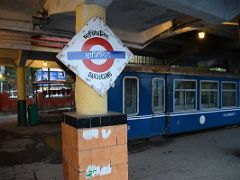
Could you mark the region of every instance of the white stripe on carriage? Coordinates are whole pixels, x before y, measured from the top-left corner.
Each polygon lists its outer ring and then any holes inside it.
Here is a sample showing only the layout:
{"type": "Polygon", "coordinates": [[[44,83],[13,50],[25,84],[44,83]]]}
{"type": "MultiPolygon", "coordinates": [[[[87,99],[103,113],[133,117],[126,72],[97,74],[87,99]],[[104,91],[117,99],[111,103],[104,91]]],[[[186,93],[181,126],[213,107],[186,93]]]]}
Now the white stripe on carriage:
{"type": "Polygon", "coordinates": [[[130,121],[137,120],[147,119],[151,119],[152,117],[150,115],[149,117],[145,117],[133,118],[129,118],[126,120],[130,121]]]}
{"type": "MultiPolygon", "coordinates": [[[[180,116],[187,115],[202,114],[207,114],[211,113],[224,112],[237,111],[235,110],[239,111],[240,109],[240,108],[237,108],[233,109],[222,109],[211,111],[198,111],[189,113],[185,112],[187,113],[173,113],[168,116],[180,116]]],[[[165,114],[150,114],[150,115],[134,116],[127,117],[127,120],[131,121],[132,120],[147,119],[153,118],[156,117],[154,118],[160,117],[164,117],[168,115],[165,114]]]]}
{"type": "Polygon", "coordinates": [[[239,108],[234,108],[236,109],[222,109],[211,111],[199,111],[188,113],[174,113],[170,114],[171,118],[173,116],[180,116],[187,115],[202,114],[217,113],[221,112],[225,112],[238,111],[240,110],[239,108]]]}
{"type": "Polygon", "coordinates": [[[148,119],[156,117],[164,117],[167,115],[163,114],[158,114],[160,115],[156,114],[152,114],[150,115],[135,116],[131,116],[126,119],[129,120],[133,120],[144,119],[148,119]]]}
{"type": "Polygon", "coordinates": [[[146,115],[136,116],[127,116],[130,118],[136,118],[143,117],[152,116],[152,114],[148,114],[150,115],[146,115]]]}

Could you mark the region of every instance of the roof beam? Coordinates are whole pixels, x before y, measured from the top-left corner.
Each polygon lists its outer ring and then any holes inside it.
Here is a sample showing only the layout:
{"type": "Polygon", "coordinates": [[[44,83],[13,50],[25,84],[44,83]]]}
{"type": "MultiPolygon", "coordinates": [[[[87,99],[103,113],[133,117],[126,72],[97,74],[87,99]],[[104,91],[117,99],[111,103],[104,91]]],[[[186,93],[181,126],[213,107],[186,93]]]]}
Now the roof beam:
{"type": "Polygon", "coordinates": [[[167,21],[154,27],[140,32],[130,32],[117,29],[115,29],[113,30],[116,35],[123,41],[124,41],[126,45],[133,48],[142,49],[152,42],[154,40],[162,33],[166,31],[171,28],[173,24],[172,21],[167,21]]]}
{"type": "Polygon", "coordinates": [[[88,4],[97,4],[105,8],[106,8],[111,4],[113,0],[86,0],[85,3],[88,4]]]}
{"type": "MultiPolygon", "coordinates": [[[[30,49],[31,43],[31,36],[30,34],[13,31],[0,30],[0,48],[4,48],[15,49],[24,49],[22,50],[30,49]]],[[[1,19],[0,21],[0,29],[5,25],[1,24],[1,19]]],[[[11,29],[10,25],[9,28],[11,29]]],[[[14,25],[14,24],[15,23],[11,24],[14,25]]],[[[7,30],[7,27],[6,28],[7,30]]]]}
{"type": "Polygon", "coordinates": [[[177,35],[188,32],[193,31],[198,29],[194,27],[184,27],[173,31],[171,30],[165,32],[159,35],[158,39],[164,39],[177,35]]]}
{"type": "Polygon", "coordinates": [[[17,50],[7,49],[0,49],[0,58],[2,58],[15,59],[18,55],[18,51],[17,50]]]}
{"type": "Polygon", "coordinates": [[[0,58],[0,66],[15,66],[15,63],[13,59],[4,58],[0,58]]]}
{"type": "Polygon", "coordinates": [[[48,12],[48,15],[51,15],[61,13],[71,12],[75,11],[77,5],[85,3],[88,4],[96,4],[106,8],[110,5],[113,0],[46,0],[44,7],[48,12]]]}
{"type": "Polygon", "coordinates": [[[60,68],[60,66],[54,61],[48,61],[36,59],[28,59],[26,62],[26,67],[35,68],[41,68],[45,67],[46,68],[60,68]],[[47,64],[47,66],[44,66],[43,63],[46,62],[47,64]]]}
{"type": "Polygon", "coordinates": [[[210,0],[212,1],[206,0],[191,0],[193,1],[185,0],[144,0],[144,1],[164,7],[195,17],[211,22],[216,24],[224,21],[228,21],[239,15],[240,9],[240,5],[239,0],[210,0]]]}

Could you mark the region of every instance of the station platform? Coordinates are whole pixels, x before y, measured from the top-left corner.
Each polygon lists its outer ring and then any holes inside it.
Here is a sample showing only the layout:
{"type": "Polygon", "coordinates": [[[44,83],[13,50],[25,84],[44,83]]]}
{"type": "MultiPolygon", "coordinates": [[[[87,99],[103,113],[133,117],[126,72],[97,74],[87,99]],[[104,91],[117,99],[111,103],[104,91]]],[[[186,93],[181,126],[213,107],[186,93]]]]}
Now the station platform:
{"type": "MultiPolygon", "coordinates": [[[[240,135],[240,127],[233,127],[229,128],[225,127],[196,133],[178,135],[165,138],[161,137],[156,137],[146,140],[135,140],[129,142],[129,180],[201,180],[218,180],[222,179],[231,180],[238,180],[240,176],[240,143],[239,139],[240,135]]],[[[38,126],[26,127],[16,127],[16,115],[8,115],[0,118],[0,180],[63,180],[62,162],[61,155],[61,135],[59,123],[45,123],[38,126]]]]}

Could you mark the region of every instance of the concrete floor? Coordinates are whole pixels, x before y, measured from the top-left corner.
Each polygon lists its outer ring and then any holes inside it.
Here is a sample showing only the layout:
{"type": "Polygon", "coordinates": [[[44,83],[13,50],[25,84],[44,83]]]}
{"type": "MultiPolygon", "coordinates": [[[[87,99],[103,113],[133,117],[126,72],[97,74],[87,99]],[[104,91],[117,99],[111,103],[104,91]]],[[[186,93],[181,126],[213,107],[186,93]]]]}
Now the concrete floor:
{"type": "Polygon", "coordinates": [[[173,180],[223,180],[221,179],[230,180],[240,180],[240,143],[239,139],[240,135],[240,127],[235,128],[227,128],[202,132],[198,133],[171,137],[166,139],[158,138],[153,139],[149,142],[129,146],[129,179],[136,180],[154,180],[158,179],[173,180]]]}
{"type": "MultiPolygon", "coordinates": [[[[231,180],[240,180],[240,126],[233,128],[223,128],[190,134],[179,135],[172,137],[165,138],[159,137],[152,138],[148,141],[144,140],[133,141],[129,142],[129,180],[182,180],[218,180],[222,179],[231,180]]],[[[16,127],[16,116],[0,116],[0,180],[63,180],[61,160],[61,142],[60,125],[56,123],[49,123],[34,127],[16,127]]]]}

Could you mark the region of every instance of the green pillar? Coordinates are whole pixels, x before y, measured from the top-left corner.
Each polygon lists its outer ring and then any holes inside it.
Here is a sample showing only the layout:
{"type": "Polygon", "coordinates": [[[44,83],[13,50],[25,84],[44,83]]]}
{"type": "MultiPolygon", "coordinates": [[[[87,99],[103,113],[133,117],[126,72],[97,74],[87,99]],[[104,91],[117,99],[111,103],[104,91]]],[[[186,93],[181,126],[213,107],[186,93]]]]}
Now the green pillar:
{"type": "Polygon", "coordinates": [[[17,105],[18,111],[18,126],[25,126],[27,125],[26,108],[26,95],[25,78],[25,68],[23,67],[18,66],[17,69],[17,93],[18,101],[17,105]]]}
{"type": "Polygon", "coordinates": [[[27,124],[26,109],[26,100],[18,100],[17,106],[18,110],[18,126],[26,126],[27,124]]]}

